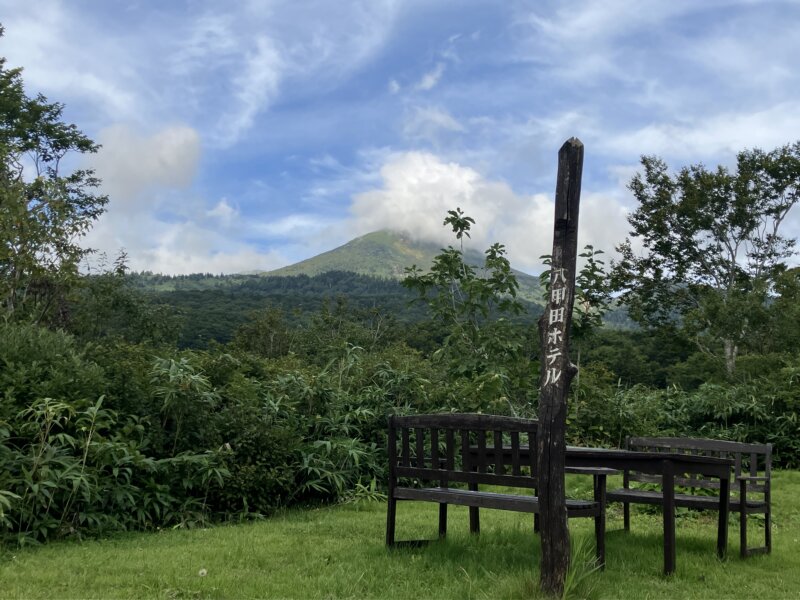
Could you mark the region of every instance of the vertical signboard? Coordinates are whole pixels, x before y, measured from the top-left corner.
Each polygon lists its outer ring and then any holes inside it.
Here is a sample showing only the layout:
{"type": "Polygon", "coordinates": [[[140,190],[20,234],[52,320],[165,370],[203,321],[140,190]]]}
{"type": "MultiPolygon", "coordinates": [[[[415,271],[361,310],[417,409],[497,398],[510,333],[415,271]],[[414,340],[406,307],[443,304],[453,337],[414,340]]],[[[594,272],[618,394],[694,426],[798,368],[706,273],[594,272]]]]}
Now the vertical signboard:
{"type": "Polygon", "coordinates": [[[566,508],[564,473],[565,451],[566,406],[570,383],[577,370],[568,357],[570,327],[574,300],[578,221],[584,146],[577,138],[571,138],[560,148],[556,189],[554,233],[548,303],[539,322],[540,348],[540,386],[538,415],[539,423],[537,440],[541,535],[541,589],[549,594],[561,595],[569,564],[570,550],[566,508]]]}

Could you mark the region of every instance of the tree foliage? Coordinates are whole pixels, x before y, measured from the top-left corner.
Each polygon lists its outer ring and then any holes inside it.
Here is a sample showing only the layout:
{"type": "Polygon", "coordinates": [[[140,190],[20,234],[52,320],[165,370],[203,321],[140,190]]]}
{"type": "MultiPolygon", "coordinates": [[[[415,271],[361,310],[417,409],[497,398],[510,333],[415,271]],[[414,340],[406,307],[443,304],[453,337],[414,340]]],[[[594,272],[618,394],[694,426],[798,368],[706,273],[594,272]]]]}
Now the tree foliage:
{"type": "Polygon", "coordinates": [[[63,309],[65,293],[76,280],[79,262],[89,252],[78,243],[104,209],[108,198],[96,192],[99,182],[90,169],[65,169],[72,156],[95,152],[99,147],[73,125],[62,121],[64,104],[50,102],[41,94],[31,97],[25,93],[21,68],[7,69],[5,59],[0,56],[0,305],[7,316],[38,322],[58,317],[58,309],[63,309]]]}
{"type": "Polygon", "coordinates": [[[766,315],[776,280],[786,268],[785,259],[792,255],[795,240],[782,235],[781,228],[789,212],[800,198],[800,142],[767,152],[757,149],[741,151],[734,171],[722,166],[711,171],[701,164],[682,168],[677,174],[671,174],[664,160],[650,156],[642,157],[643,171],[632,179],[629,186],[639,204],[629,218],[633,240],[627,239],[618,249],[622,257],[613,270],[615,284],[634,319],[649,326],[673,325],[691,337],[704,351],[724,357],[727,372],[733,372],[737,355],[768,319],[766,315]],[[634,250],[637,244],[643,248],[640,255],[634,250]]]}
{"type": "MultiPolygon", "coordinates": [[[[576,277],[575,286],[575,302],[573,307],[572,324],[570,336],[571,340],[579,341],[588,338],[592,332],[601,327],[603,323],[603,316],[609,311],[611,300],[611,291],[604,261],[599,258],[603,251],[595,248],[590,244],[585,246],[579,257],[583,260],[583,264],[576,277]]],[[[549,268],[541,272],[540,276],[545,302],[550,296],[550,278],[551,272],[549,268]]],[[[542,255],[543,262],[546,266],[551,266],[551,255],[542,255]]]]}
{"type": "Polygon", "coordinates": [[[508,319],[523,312],[523,306],[516,298],[518,285],[502,244],[496,243],[486,250],[483,266],[477,267],[465,261],[463,242],[475,221],[459,208],[448,212],[443,224],[451,226],[460,248],[448,247],[435,257],[430,270],[426,272],[414,265],[407,269],[403,285],[417,292],[419,300],[427,304],[434,318],[444,326],[446,333],[442,346],[435,354],[452,376],[473,381],[477,397],[493,397],[500,405],[509,402],[513,411],[527,398],[527,389],[516,399],[513,379],[519,376],[519,369],[529,369],[524,350],[522,331],[508,319]]]}

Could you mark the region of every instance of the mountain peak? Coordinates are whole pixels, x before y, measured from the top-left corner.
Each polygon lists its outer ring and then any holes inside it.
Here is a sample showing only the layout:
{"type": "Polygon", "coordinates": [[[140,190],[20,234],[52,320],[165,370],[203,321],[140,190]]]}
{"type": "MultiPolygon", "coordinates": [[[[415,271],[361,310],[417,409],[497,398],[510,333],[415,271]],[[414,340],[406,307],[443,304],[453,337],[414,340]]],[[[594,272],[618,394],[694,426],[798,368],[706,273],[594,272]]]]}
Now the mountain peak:
{"type": "MultiPolygon", "coordinates": [[[[427,271],[443,247],[437,243],[415,241],[410,234],[385,229],[366,234],[349,241],[343,245],[313,257],[285,267],[265,273],[270,276],[315,275],[331,271],[346,271],[386,279],[402,279],[405,269],[413,265],[427,271]]],[[[520,297],[538,304],[542,303],[539,282],[537,278],[515,270],[520,287],[520,297]]],[[[473,264],[482,264],[483,258],[481,254],[473,250],[467,250],[466,255],[467,261],[473,264]]]]}
{"type": "Polygon", "coordinates": [[[398,279],[402,277],[405,268],[414,264],[424,268],[428,267],[439,250],[436,245],[415,242],[409,234],[387,230],[380,230],[357,237],[341,246],[308,259],[267,273],[267,275],[275,275],[282,276],[303,274],[311,276],[330,271],[347,271],[377,277],[398,279]]]}

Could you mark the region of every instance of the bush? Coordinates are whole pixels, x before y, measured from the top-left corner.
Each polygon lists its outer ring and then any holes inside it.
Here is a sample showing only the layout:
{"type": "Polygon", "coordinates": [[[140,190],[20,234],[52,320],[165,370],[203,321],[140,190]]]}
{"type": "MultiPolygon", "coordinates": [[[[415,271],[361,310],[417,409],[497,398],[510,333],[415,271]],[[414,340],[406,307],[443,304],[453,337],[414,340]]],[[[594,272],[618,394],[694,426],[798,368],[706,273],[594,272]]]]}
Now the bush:
{"type": "Polygon", "coordinates": [[[208,518],[207,493],[222,483],[227,474],[216,453],[185,452],[169,458],[148,455],[150,422],[146,418],[108,408],[103,391],[107,386],[103,368],[90,360],[69,335],[34,326],[3,324],[0,330],[3,342],[0,348],[0,384],[6,392],[0,398],[0,458],[4,468],[0,472],[0,524],[3,540],[19,543],[38,542],[55,537],[101,533],[105,531],[203,522],[208,518]]]}
{"type": "Polygon", "coordinates": [[[239,513],[264,515],[285,504],[294,494],[300,447],[303,434],[295,407],[271,396],[266,386],[258,381],[236,372],[219,392],[221,399],[221,408],[213,417],[213,427],[222,441],[222,447],[227,450],[224,461],[230,473],[224,487],[215,490],[210,500],[217,512],[232,515],[239,513]]]}
{"type": "Polygon", "coordinates": [[[84,349],[80,348],[73,337],[64,333],[33,325],[4,323],[0,322],[0,389],[4,393],[0,397],[0,407],[6,418],[42,398],[58,398],[62,401],[84,407],[91,405],[105,390],[104,370],[87,357],[84,349]]]}

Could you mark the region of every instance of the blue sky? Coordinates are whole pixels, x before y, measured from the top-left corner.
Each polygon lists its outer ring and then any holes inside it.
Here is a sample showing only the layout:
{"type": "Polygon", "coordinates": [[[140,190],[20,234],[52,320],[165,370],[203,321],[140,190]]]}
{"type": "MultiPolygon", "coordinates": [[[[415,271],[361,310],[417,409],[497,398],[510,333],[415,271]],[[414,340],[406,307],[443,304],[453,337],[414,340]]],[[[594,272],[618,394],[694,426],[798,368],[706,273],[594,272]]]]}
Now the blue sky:
{"type": "MultiPolygon", "coordinates": [[[[86,240],[112,257],[125,247],[132,269],[173,273],[269,270],[306,258],[375,229],[395,227],[427,240],[450,243],[442,222],[446,211],[459,205],[477,220],[472,242],[480,249],[495,241],[505,243],[514,266],[536,273],[540,255],[550,251],[557,148],[569,137],[578,136],[586,147],[579,242],[609,251],[627,235],[626,214],[634,206],[626,186],[642,154],[659,154],[675,167],[693,163],[732,164],[737,151],[755,146],[768,150],[800,139],[799,0],[618,0],[590,1],[376,0],[204,1],[0,0],[0,14],[6,30],[0,49],[11,66],[23,66],[27,90],[67,104],[65,116],[104,147],[90,159],[111,198],[109,208],[86,240]]],[[[800,216],[793,214],[786,232],[800,235],[800,216]]]]}

